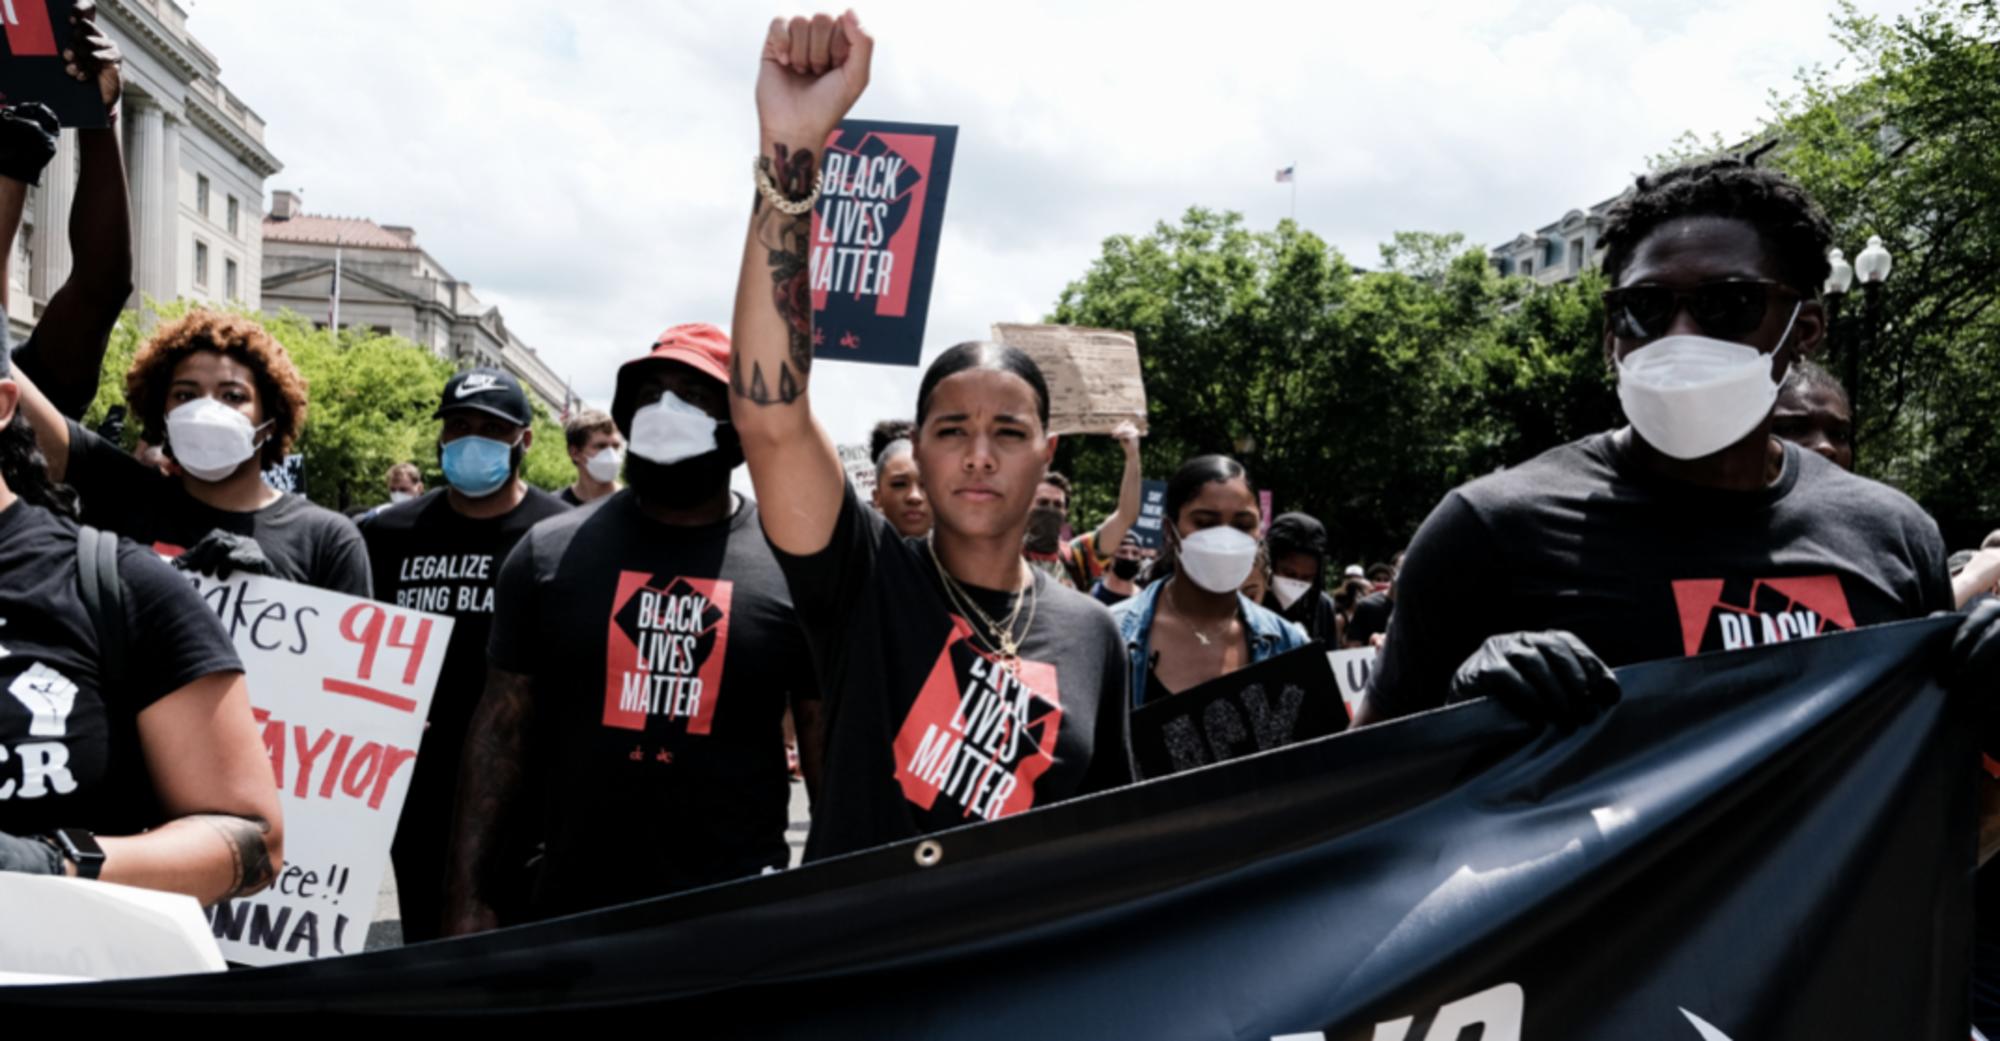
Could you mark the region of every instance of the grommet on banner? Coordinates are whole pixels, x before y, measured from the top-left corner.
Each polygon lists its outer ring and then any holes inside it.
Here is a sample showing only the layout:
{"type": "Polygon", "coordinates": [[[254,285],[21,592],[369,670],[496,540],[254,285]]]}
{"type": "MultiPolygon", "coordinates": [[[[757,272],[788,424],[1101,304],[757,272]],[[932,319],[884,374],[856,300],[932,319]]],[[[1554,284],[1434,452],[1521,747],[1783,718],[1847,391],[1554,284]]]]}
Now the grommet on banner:
{"type": "Polygon", "coordinates": [[[919,867],[927,868],[935,866],[942,861],[943,851],[941,844],[934,840],[927,840],[920,843],[914,850],[914,860],[919,867]]]}

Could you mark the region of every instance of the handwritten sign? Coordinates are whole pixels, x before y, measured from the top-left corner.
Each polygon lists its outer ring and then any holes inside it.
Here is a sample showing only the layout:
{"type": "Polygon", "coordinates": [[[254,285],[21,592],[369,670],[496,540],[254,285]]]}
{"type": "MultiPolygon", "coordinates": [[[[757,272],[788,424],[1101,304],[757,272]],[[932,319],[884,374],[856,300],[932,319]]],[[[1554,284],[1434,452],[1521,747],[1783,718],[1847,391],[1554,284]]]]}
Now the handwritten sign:
{"type": "Polygon", "coordinates": [[[1333,671],[1341,696],[1347,705],[1350,716],[1357,710],[1368,685],[1378,652],[1373,647],[1361,647],[1327,652],[1327,660],[1333,671]]]}
{"type": "Polygon", "coordinates": [[[1052,433],[1111,433],[1120,422],[1132,421],[1143,435],[1147,430],[1147,406],[1136,341],[1130,332],[1069,326],[994,323],[991,338],[1024,351],[1039,365],[1050,392],[1052,433]]]}
{"type": "Polygon", "coordinates": [[[253,709],[279,790],[285,820],[285,864],[272,886],[252,896],[223,902],[207,910],[209,925],[229,961],[264,966],[358,952],[363,946],[452,627],[453,620],[267,577],[250,577],[221,582],[196,576],[196,587],[229,631],[245,666],[253,709]]]}
{"type": "Polygon", "coordinates": [[[872,501],[877,479],[874,463],[868,454],[868,445],[839,445],[837,451],[847,478],[855,486],[857,497],[864,503],[872,501]]]}
{"type": "Polygon", "coordinates": [[[1154,778],[1343,731],[1349,715],[1342,709],[1324,645],[1316,642],[1225,675],[1178,694],[1144,704],[1130,715],[1130,731],[1135,762],[1143,778],[1154,778]]]}

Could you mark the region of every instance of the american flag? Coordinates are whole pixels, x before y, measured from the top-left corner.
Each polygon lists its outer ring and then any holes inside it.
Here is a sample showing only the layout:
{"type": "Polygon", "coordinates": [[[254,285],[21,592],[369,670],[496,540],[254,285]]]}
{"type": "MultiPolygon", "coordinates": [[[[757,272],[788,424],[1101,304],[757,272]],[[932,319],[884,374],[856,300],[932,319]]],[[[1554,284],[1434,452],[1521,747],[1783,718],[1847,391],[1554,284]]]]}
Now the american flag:
{"type": "Polygon", "coordinates": [[[1290,183],[1294,181],[1295,165],[1276,170],[1275,183],[1290,183]]]}

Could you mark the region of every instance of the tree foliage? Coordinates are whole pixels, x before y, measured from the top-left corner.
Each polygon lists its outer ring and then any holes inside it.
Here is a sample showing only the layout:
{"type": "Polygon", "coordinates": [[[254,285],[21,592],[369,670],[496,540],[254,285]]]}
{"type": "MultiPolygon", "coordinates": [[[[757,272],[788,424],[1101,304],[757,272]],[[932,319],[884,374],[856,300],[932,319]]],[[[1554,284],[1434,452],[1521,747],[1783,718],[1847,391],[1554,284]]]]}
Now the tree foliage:
{"type": "MultiPolygon", "coordinates": [[[[1152,429],[1144,450],[1148,475],[1164,476],[1185,459],[1210,451],[1242,459],[1279,510],[1305,510],[1324,520],[1343,560],[1377,559],[1400,547],[1442,495],[1454,485],[1608,424],[1616,414],[1597,333],[1600,308],[1595,280],[1545,288],[1497,276],[1482,254],[1455,235],[1400,233],[1383,250],[1383,270],[1358,272],[1322,240],[1288,221],[1265,233],[1246,229],[1239,215],[1196,208],[1145,236],[1113,236],[1085,275],[1065,288],[1050,321],[1133,330],[1140,344],[1152,429]]],[[[1075,473],[1082,516],[1108,512],[1117,486],[1119,452],[1104,439],[1070,439],[1058,461],[1075,473]]]]}
{"type": "MultiPolygon", "coordinates": [[[[288,310],[277,317],[251,313],[286,350],[308,384],[308,406],[305,430],[292,450],[303,455],[308,493],[314,501],[337,510],[386,502],[386,472],[396,462],[413,462],[422,470],[427,487],[442,482],[437,449],[439,421],[432,417],[454,367],[411,340],[351,327],[335,334],[288,310]]],[[[86,426],[99,424],[112,406],[124,403],[124,377],[144,337],[138,312],[128,310],[114,330],[101,372],[98,394],[86,416],[86,426]]],[[[537,402],[533,443],[523,464],[523,477],[531,484],[553,491],[574,481],[574,470],[565,452],[562,429],[537,402]]],[[[162,320],[177,318],[194,306],[185,300],[152,306],[162,320]]],[[[133,447],[140,432],[135,423],[127,423],[126,446],[133,447]]]]}

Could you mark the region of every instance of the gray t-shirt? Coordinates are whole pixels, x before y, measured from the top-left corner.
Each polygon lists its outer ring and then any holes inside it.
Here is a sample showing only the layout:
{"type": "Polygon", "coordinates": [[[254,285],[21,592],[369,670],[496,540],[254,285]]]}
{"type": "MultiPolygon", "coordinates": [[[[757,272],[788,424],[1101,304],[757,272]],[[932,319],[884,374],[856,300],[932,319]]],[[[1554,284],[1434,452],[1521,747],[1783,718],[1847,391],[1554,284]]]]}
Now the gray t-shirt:
{"type": "Polygon", "coordinates": [[[1398,583],[1396,605],[1368,697],[1378,716],[1395,717],[1442,705],[1451,675],[1490,635],[1556,629],[1573,632],[1610,666],[1758,645],[1919,617],[1953,607],[1942,539],[1934,520],[1905,495],[1785,442],[1782,475],[1765,490],[1721,492],[1663,479],[1641,468],[1614,433],[1604,433],[1551,450],[1518,467],[1471,482],[1447,495],[1412,540],[1398,583]]]}

